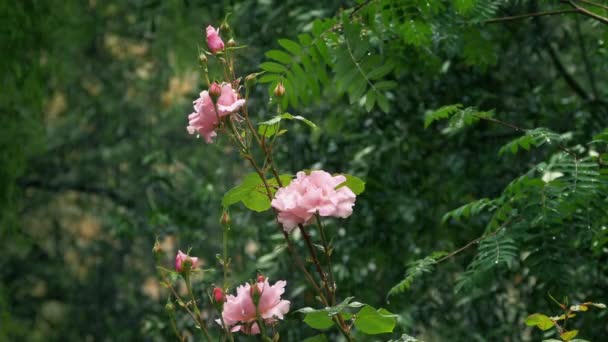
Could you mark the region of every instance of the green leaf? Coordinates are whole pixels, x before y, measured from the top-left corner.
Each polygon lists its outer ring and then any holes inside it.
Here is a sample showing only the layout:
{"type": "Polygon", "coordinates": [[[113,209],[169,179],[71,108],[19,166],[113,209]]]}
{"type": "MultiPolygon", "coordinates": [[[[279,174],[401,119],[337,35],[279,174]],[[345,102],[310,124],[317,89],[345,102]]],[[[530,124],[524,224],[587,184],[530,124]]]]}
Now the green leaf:
{"type": "Polygon", "coordinates": [[[277,61],[283,64],[287,64],[291,63],[293,57],[286,53],[282,51],[278,50],[272,50],[265,53],[265,56],[269,58],[277,61]]]}
{"type": "Polygon", "coordinates": [[[315,130],[317,127],[313,122],[301,116],[294,116],[289,113],[284,113],[269,120],[262,122],[257,125],[259,125],[258,132],[264,136],[268,138],[273,136],[273,135],[277,134],[279,127],[280,122],[283,120],[296,120],[304,123],[315,130]]]}
{"type": "Polygon", "coordinates": [[[280,75],[276,74],[267,74],[260,77],[261,78],[257,81],[260,83],[268,83],[279,80],[280,79],[280,75]]]}
{"type": "Polygon", "coordinates": [[[375,80],[381,79],[393,70],[394,66],[392,63],[385,63],[383,64],[382,64],[378,67],[374,69],[367,74],[368,79],[375,80]]]}
{"type": "Polygon", "coordinates": [[[278,41],[279,45],[280,45],[288,51],[295,55],[300,55],[302,51],[302,49],[299,44],[291,40],[287,39],[279,39],[278,41]]]}
{"type": "Polygon", "coordinates": [[[565,341],[569,341],[571,340],[578,335],[579,330],[572,330],[570,331],[564,332],[560,334],[560,337],[565,341]]]}
{"type": "Polygon", "coordinates": [[[475,6],[476,0],[453,0],[453,5],[457,12],[461,13],[462,14],[466,14],[472,10],[475,6]]]}
{"type": "Polygon", "coordinates": [[[431,41],[432,31],[430,24],[423,21],[417,20],[407,20],[400,28],[400,32],[404,41],[409,44],[413,45],[417,47],[421,47],[429,45],[431,41]]]}
{"type": "Polygon", "coordinates": [[[384,309],[375,310],[372,306],[366,305],[357,313],[355,321],[355,327],[365,334],[376,334],[389,333],[394,330],[396,323],[396,316],[384,309]]]}
{"type": "Polygon", "coordinates": [[[284,65],[273,62],[265,62],[261,64],[260,63],[260,68],[263,70],[271,72],[280,73],[287,71],[287,69],[284,65]]]}
{"type": "Polygon", "coordinates": [[[549,329],[553,327],[554,326],[554,322],[547,316],[542,314],[536,313],[529,316],[525,319],[525,324],[529,326],[536,326],[540,329],[544,331],[549,329]]]}
{"type": "Polygon", "coordinates": [[[462,104],[454,104],[450,105],[444,106],[434,111],[428,111],[425,113],[424,128],[427,128],[435,121],[448,118],[452,115],[457,112],[462,108],[462,104]]]}
{"type": "Polygon", "coordinates": [[[335,188],[338,189],[345,186],[347,187],[357,195],[361,194],[365,189],[365,182],[361,179],[355,176],[353,176],[348,174],[344,174],[342,175],[346,177],[346,181],[340,184],[335,188]]]}
{"type": "Polygon", "coordinates": [[[381,92],[377,92],[376,95],[376,101],[381,110],[385,113],[389,113],[390,109],[389,103],[387,97],[383,94],[381,92]]]}
{"type": "Polygon", "coordinates": [[[374,84],[374,88],[377,90],[388,90],[396,88],[398,86],[397,82],[393,81],[381,81],[374,84]]]}
{"type": "Polygon", "coordinates": [[[313,311],[305,315],[304,322],[309,326],[315,329],[322,330],[330,328],[334,325],[333,321],[326,311],[313,311]]]}

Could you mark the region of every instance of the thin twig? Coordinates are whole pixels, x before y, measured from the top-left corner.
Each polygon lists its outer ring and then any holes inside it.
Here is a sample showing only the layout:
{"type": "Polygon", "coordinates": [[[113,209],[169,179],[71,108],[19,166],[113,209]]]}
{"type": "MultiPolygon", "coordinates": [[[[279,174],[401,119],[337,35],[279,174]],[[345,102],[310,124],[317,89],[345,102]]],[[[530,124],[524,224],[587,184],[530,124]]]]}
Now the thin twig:
{"type": "Polygon", "coordinates": [[[608,6],[596,3],[591,1],[585,0],[576,0],[578,1],[589,5],[598,7],[603,9],[608,10],[608,6]]]}
{"type": "Polygon", "coordinates": [[[513,21],[523,19],[535,17],[546,16],[565,14],[572,13],[578,13],[578,10],[574,9],[565,9],[561,10],[557,10],[530,13],[519,15],[489,19],[482,22],[488,24],[497,23],[509,21],[513,21]]]}
{"type": "Polygon", "coordinates": [[[595,19],[599,21],[604,24],[608,24],[608,18],[601,16],[590,11],[583,7],[579,6],[571,0],[567,0],[569,1],[561,1],[567,3],[574,8],[580,13],[587,16],[595,19]]]}

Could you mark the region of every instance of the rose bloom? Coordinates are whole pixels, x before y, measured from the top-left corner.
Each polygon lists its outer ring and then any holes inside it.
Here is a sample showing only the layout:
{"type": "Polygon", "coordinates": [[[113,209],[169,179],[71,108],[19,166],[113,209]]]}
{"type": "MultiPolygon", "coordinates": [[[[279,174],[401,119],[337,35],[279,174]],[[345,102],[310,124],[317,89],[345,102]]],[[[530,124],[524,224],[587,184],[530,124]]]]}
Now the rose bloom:
{"type": "Polygon", "coordinates": [[[220,37],[218,32],[215,28],[210,25],[206,28],[206,34],[207,44],[212,53],[217,53],[218,51],[222,51],[224,48],[224,43],[220,37]]]}
{"type": "Polygon", "coordinates": [[[190,260],[191,264],[191,269],[195,268],[199,265],[199,261],[197,257],[191,257],[179,250],[176,256],[175,263],[175,268],[177,272],[182,272],[183,270],[183,263],[188,259],[190,260]]]}
{"type": "Polygon", "coordinates": [[[335,188],[346,181],[345,176],[341,175],[333,176],[327,172],[320,170],[313,171],[308,175],[303,171],[298,172],[296,178],[287,186],[279,189],[271,203],[274,208],[278,211],[278,221],[282,224],[285,231],[289,232],[299,224],[305,224],[309,223],[317,212],[322,216],[326,217],[328,216],[344,218],[351,216],[355,202],[356,196],[348,187],[343,186],[338,189],[335,188]]]}
{"type": "MultiPolygon", "coordinates": [[[[237,295],[227,295],[223,308],[222,317],[225,324],[230,327],[232,332],[240,331],[247,334],[258,334],[260,331],[256,321],[256,308],[252,294],[252,285],[248,283],[237,287],[237,295]]],[[[286,281],[277,281],[274,285],[270,285],[267,279],[263,281],[255,284],[259,296],[257,308],[261,319],[266,323],[273,323],[284,318],[290,308],[290,302],[286,300],[282,300],[281,296],[285,291],[286,281]]]]}
{"type": "Polygon", "coordinates": [[[191,134],[198,134],[204,137],[207,143],[212,143],[214,138],[217,134],[215,130],[218,125],[218,119],[228,115],[240,109],[245,103],[245,99],[238,99],[238,94],[229,83],[224,83],[221,88],[221,93],[217,101],[217,113],[208,91],[202,91],[198,99],[193,102],[195,111],[188,116],[189,122],[186,130],[191,134]]]}

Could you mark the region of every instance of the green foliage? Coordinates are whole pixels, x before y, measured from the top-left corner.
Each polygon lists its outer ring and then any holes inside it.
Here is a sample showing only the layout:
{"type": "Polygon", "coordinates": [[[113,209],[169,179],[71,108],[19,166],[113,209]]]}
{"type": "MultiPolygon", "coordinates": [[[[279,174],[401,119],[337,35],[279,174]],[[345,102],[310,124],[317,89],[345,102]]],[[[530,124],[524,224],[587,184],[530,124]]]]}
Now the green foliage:
{"type": "Polygon", "coordinates": [[[514,154],[516,154],[520,148],[528,151],[532,146],[536,147],[548,144],[560,145],[564,139],[558,134],[548,129],[540,127],[535,129],[527,130],[524,135],[513,140],[501,147],[499,151],[499,155],[502,155],[507,152],[514,154]]]}
{"type": "Polygon", "coordinates": [[[347,321],[352,319],[355,327],[361,332],[369,335],[389,333],[395,329],[397,316],[382,308],[377,310],[371,306],[357,302],[351,302],[354,297],[348,297],[338,305],[317,310],[307,307],[296,311],[305,314],[303,321],[312,328],[319,330],[325,330],[331,328],[334,324],[334,316],[340,314],[347,321]]]}
{"type": "Polygon", "coordinates": [[[269,95],[273,92],[278,83],[283,83],[286,95],[282,98],[282,107],[286,109],[289,103],[295,108],[300,103],[305,105],[320,97],[321,87],[329,82],[327,70],[333,62],[330,55],[330,49],[325,36],[331,36],[330,28],[335,24],[333,20],[318,20],[313,23],[312,35],[308,33],[299,34],[297,41],[282,38],[278,42],[283,50],[271,50],[266,53],[266,57],[274,61],[261,63],[259,67],[267,73],[259,79],[259,83],[269,83],[269,95]]]}
{"type": "Polygon", "coordinates": [[[528,316],[524,322],[527,326],[536,327],[543,331],[545,331],[555,327],[562,341],[585,341],[580,339],[572,340],[579,334],[579,330],[576,329],[570,330],[565,329],[567,322],[577,316],[574,312],[584,312],[589,310],[589,307],[593,307],[601,309],[605,309],[606,305],[602,303],[584,302],[584,303],[568,306],[567,296],[565,299],[565,303],[560,303],[552,297],[551,297],[560,307],[563,310],[564,314],[550,317],[543,314],[537,313],[528,316]]]}
{"type": "Polygon", "coordinates": [[[482,119],[490,118],[494,115],[492,111],[479,111],[471,106],[463,109],[461,104],[455,104],[453,105],[445,106],[433,111],[428,111],[425,115],[425,128],[428,128],[433,122],[444,119],[449,119],[447,127],[442,131],[445,133],[453,133],[458,131],[467,126],[472,125],[482,119]]]}
{"type": "Polygon", "coordinates": [[[283,120],[296,120],[304,123],[315,130],[317,127],[313,122],[301,116],[294,116],[289,113],[282,113],[284,114],[278,115],[271,119],[257,124],[259,125],[258,132],[262,135],[267,138],[273,137],[275,135],[282,134],[280,128],[280,122],[283,120]]]}
{"type": "Polygon", "coordinates": [[[447,222],[451,218],[459,221],[464,218],[468,218],[479,214],[485,209],[490,211],[495,210],[494,201],[486,198],[481,199],[468,203],[458,208],[445,213],[442,219],[443,223],[447,222]]]}
{"type": "MultiPolygon", "coordinates": [[[[261,212],[270,209],[271,205],[268,193],[269,190],[273,195],[279,187],[276,179],[270,179],[266,185],[257,173],[251,173],[245,176],[241,184],[231,189],[223,196],[222,205],[225,209],[226,208],[241,201],[247,208],[257,212],[261,212]],[[268,184],[268,190],[266,187],[268,184]]],[[[284,187],[290,183],[292,176],[290,175],[280,175],[281,184],[282,183],[284,187]]]]}
{"type": "Polygon", "coordinates": [[[430,256],[417,260],[410,262],[406,271],[405,278],[397,284],[390,289],[387,295],[387,298],[394,295],[406,292],[410,288],[414,281],[421,276],[426,273],[430,273],[433,269],[438,259],[442,258],[444,256],[448,254],[445,252],[435,252],[430,256]]]}

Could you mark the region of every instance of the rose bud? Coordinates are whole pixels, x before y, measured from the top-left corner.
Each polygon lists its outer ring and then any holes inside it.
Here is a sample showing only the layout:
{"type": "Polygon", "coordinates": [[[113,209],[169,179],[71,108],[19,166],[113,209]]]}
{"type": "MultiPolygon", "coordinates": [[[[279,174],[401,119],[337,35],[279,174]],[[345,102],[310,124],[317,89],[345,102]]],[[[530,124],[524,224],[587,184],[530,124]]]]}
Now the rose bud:
{"type": "Polygon", "coordinates": [[[219,35],[218,31],[213,27],[209,25],[206,29],[206,32],[207,44],[212,53],[216,53],[223,50],[224,48],[224,44],[222,40],[219,35]]]}

